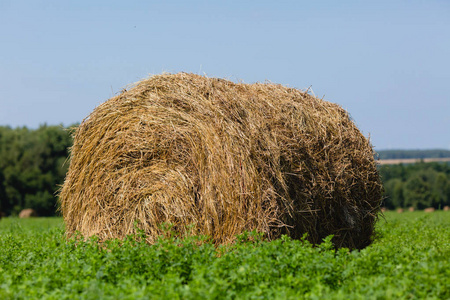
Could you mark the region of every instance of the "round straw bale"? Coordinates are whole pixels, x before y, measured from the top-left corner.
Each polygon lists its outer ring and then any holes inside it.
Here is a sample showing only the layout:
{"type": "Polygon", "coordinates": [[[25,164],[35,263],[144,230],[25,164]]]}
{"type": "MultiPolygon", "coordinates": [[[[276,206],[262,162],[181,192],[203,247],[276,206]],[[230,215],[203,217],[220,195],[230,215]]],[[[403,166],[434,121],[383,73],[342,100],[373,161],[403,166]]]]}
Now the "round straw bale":
{"type": "Polygon", "coordinates": [[[33,209],[29,208],[25,209],[23,209],[19,214],[19,218],[25,218],[36,217],[38,216],[37,212],[33,209]]]}
{"type": "Polygon", "coordinates": [[[332,234],[335,247],[363,248],[371,243],[375,223],[382,199],[380,181],[370,142],[361,134],[345,110],[335,104],[321,100],[299,90],[269,83],[243,84],[191,74],[181,73],[157,75],[143,81],[100,105],[83,121],[75,132],[69,169],[60,194],[60,204],[68,235],[78,231],[85,236],[97,235],[102,240],[110,238],[123,238],[138,228],[145,231],[149,244],[164,232],[160,225],[169,222],[181,237],[188,232],[210,236],[216,244],[232,242],[238,233],[255,230],[264,233],[268,239],[274,239],[285,233],[294,238],[300,238],[306,233],[313,244],[332,234]]]}

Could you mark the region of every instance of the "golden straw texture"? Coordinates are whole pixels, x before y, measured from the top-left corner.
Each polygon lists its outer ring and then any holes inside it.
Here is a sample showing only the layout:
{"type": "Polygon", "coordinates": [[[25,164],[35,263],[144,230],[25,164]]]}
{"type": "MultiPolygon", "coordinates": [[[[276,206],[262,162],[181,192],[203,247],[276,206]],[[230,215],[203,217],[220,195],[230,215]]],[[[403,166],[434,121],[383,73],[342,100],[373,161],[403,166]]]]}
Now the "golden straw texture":
{"type": "Polygon", "coordinates": [[[370,244],[382,197],[380,181],[370,142],[363,136],[349,117],[347,112],[337,105],[318,99],[299,90],[275,84],[245,84],[191,74],[181,73],[157,75],[141,81],[128,90],[98,106],[80,125],[75,133],[69,170],[60,195],[60,204],[68,235],[78,231],[85,236],[97,235],[101,240],[124,237],[135,232],[136,226],[145,231],[149,244],[164,232],[160,225],[169,222],[181,237],[189,231],[210,236],[217,244],[233,242],[236,235],[246,230],[263,232],[268,239],[276,239],[283,233],[299,239],[306,232],[310,241],[316,243],[328,235],[333,234],[336,247],[362,248],[370,244]]]}

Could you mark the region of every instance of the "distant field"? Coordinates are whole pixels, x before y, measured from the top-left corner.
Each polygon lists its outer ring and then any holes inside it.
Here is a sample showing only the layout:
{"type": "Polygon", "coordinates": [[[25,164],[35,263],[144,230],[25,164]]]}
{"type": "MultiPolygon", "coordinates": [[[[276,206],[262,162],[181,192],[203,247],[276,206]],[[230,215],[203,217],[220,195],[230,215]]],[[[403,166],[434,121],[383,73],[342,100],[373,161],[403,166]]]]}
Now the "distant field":
{"type": "Polygon", "coordinates": [[[226,248],[218,248],[198,237],[191,237],[181,241],[170,237],[161,240],[152,247],[131,238],[124,242],[113,241],[100,247],[95,240],[85,242],[72,240],[67,242],[64,237],[63,221],[59,218],[44,218],[30,219],[4,218],[0,222],[0,299],[450,299],[450,212],[439,211],[434,213],[412,212],[401,214],[387,212],[377,225],[377,239],[372,245],[361,251],[334,250],[328,238],[323,244],[313,248],[308,242],[292,240],[286,237],[272,242],[263,241],[254,234],[242,235],[236,245],[226,248]]]}
{"type": "Polygon", "coordinates": [[[408,159],[431,158],[450,158],[450,150],[442,149],[431,149],[423,150],[415,149],[417,150],[412,149],[408,150],[402,149],[395,149],[391,150],[377,150],[377,157],[382,160],[389,159],[408,159]]]}
{"type": "Polygon", "coordinates": [[[450,157],[446,157],[448,158],[428,158],[420,159],[416,158],[400,159],[384,159],[376,161],[381,165],[398,164],[408,164],[422,162],[428,163],[429,162],[450,162],[450,157]]]}

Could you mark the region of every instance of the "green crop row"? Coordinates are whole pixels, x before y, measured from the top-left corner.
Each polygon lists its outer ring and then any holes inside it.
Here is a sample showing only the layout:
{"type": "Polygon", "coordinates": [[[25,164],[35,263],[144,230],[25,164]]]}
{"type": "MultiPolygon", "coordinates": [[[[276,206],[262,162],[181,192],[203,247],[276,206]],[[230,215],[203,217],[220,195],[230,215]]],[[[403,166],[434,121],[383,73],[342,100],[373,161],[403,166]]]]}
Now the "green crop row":
{"type": "Polygon", "coordinates": [[[329,238],[315,248],[306,241],[291,240],[287,237],[271,242],[264,241],[255,233],[242,234],[235,245],[216,248],[203,237],[191,237],[181,240],[169,235],[151,246],[139,241],[142,236],[129,237],[126,241],[111,241],[101,245],[94,238],[84,243],[79,239],[65,240],[62,220],[58,218],[46,218],[23,220],[10,217],[0,220],[0,299],[425,299],[450,299],[450,212],[440,212],[429,214],[414,212],[406,214],[387,213],[385,219],[380,219],[377,229],[378,237],[372,245],[361,251],[334,250],[329,238]]]}

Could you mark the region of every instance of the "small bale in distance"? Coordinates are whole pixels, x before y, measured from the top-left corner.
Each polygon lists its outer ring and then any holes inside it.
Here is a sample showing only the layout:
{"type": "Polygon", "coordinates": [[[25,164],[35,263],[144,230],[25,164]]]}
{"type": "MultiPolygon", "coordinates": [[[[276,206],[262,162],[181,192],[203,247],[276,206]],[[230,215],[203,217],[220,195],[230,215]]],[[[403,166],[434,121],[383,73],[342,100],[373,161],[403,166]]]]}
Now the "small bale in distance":
{"type": "Polygon", "coordinates": [[[23,209],[19,214],[19,218],[25,218],[36,217],[38,216],[37,212],[33,209],[29,208],[25,209],[23,209]]]}
{"type": "Polygon", "coordinates": [[[190,233],[208,235],[217,244],[233,242],[239,233],[255,230],[264,233],[269,240],[278,238],[284,233],[297,240],[307,233],[310,242],[319,243],[327,236],[333,234],[335,247],[363,248],[371,243],[382,198],[382,190],[372,147],[368,139],[363,136],[344,109],[337,105],[314,97],[303,91],[270,83],[247,84],[183,73],[157,75],[141,81],[131,88],[101,104],[82,122],[75,132],[69,169],[60,194],[60,208],[66,224],[66,231],[69,236],[78,231],[86,237],[97,235],[99,239],[120,238],[135,233],[137,227],[145,232],[149,243],[153,243],[164,232],[160,225],[169,222],[180,236],[190,233]]]}
{"type": "Polygon", "coordinates": [[[435,208],[431,207],[427,207],[429,208],[425,208],[424,211],[424,212],[429,213],[436,211],[435,210],[435,208]]]}
{"type": "Polygon", "coordinates": [[[398,213],[403,213],[404,211],[404,209],[403,208],[399,208],[395,211],[398,213]]]}
{"type": "Polygon", "coordinates": [[[444,206],[443,209],[445,211],[449,211],[450,209],[450,207],[448,206],[444,206]]]}
{"type": "Polygon", "coordinates": [[[409,212],[414,212],[415,210],[415,208],[414,207],[410,207],[408,208],[409,212]]]}

